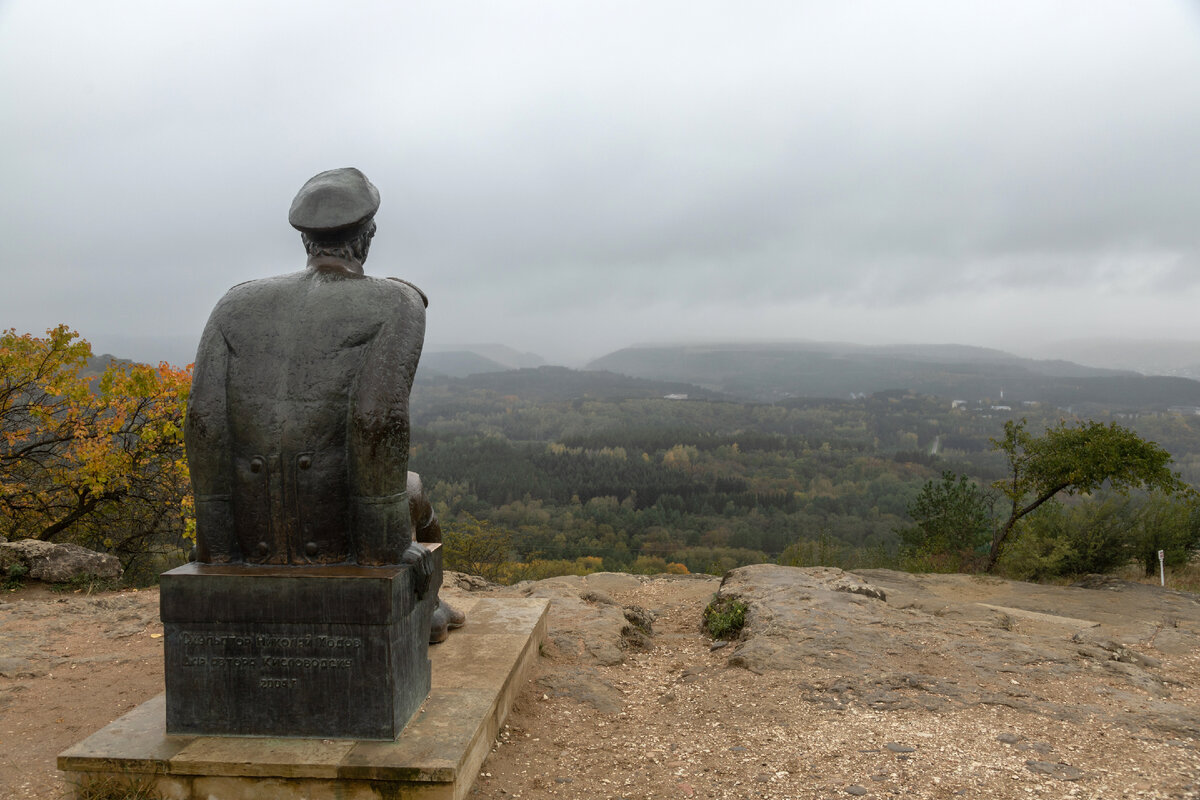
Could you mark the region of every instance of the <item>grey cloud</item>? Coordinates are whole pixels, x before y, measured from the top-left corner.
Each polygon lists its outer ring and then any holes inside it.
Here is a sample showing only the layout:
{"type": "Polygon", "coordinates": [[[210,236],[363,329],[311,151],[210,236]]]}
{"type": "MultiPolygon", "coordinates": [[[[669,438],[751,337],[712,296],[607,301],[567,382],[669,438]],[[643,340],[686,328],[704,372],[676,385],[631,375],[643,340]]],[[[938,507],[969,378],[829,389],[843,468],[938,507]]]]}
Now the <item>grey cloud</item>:
{"type": "Polygon", "coordinates": [[[1077,298],[1080,308],[1113,292],[1137,295],[1139,313],[1156,298],[1196,292],[1200,166],[1200,15],[1181,4],[1009,3],[994,8],[951,2],[837,4],[692,2],[588,4],[349,4],[333,12],[323,4],[253,5],[216,2],[199,7],[17,0],[0,8],[0,116],[7,181],[0,191],[0,232],[7,245],[2,321],[32,329],[59,321],[110,332],[185,334],[196,331],[218,295],[234,282],[302,267],[299,241],[284,219],[291,196],[308,175],[333,166],[358,165],[381,187],[380,231],[367,268],[410,277],[433,296],[430,335],[457,340],[498,340],[536,350],[538,340],[584,344],[693,328],[688,316],[719,302],[740,312],[755,335],[822,335],[790,328],[818,303],[840,310],[863,339],[894,337],[894,315],[941,296],[991,315],[990,294],[1024,289],[1077,298]]]}

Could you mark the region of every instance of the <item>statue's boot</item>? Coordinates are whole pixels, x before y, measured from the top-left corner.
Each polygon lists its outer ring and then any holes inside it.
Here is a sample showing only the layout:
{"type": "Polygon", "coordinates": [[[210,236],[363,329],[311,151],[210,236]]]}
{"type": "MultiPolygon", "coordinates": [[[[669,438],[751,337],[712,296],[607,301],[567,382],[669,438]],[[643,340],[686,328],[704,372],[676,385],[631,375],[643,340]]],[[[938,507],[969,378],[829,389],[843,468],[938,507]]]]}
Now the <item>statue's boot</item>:
{"type": "Polygon", "coordinates": [[[434,644],[444,641],[448,637],[450,629],[461,627],[465,622],[465,615],[460,611],[454,609],[447,603],[439,597],[437,606],[434,611],[432,616],[429,643],[434,644]]]}
{"type": "Polygon", "coordinates": [[[447,603],[439,598],[439,603],[440,607],[444,608],[447,613],[447,625],[451,629],[462,627],[466,620],[464,613],[453,608],[447,603]]]}

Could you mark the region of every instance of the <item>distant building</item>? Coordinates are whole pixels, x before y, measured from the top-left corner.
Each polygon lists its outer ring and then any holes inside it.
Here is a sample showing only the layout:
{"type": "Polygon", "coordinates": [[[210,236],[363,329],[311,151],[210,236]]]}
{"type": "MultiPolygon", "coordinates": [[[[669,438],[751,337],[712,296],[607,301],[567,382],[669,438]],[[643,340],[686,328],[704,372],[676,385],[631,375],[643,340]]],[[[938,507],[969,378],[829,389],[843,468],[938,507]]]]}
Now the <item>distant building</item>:
{"type": "Polygon", "coordinates": [[[962,408],[966,408],[967,404],[967,401],[958,399],[952,401],[951,409],[955,409],[962,408]]]}
{"type": "Polygon", "coordinates": [[[673,400],[687,400],[689,397],[689,395],[685,393],[683,394],[670,394],[664,395],[664,399],[673,400]]]}
{"type": "Polygon", "coordinates": [[[1200,407],[1196,406],[1170,406],[1168,409],[1169,412],[1174,414],[1189,415],[1200,415],[1200,407]]]}

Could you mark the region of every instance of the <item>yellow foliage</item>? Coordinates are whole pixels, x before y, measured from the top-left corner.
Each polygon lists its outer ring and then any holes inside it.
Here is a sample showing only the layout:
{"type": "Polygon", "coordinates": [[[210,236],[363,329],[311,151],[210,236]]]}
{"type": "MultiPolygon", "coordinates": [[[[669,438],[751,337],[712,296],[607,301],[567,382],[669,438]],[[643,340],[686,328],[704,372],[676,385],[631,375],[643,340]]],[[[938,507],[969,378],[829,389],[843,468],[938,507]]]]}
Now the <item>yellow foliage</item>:
{"type": "Polygon", "coordinates": [[[131,522],[119,509],[169,502],[177,511],[176,523],[186,532],[194,530],[187,522],[192,508],[188,473],[183,451],[182,427],[191,380],[191,368],[175,369],[167,365],[111,364],[95,379],[83,374],[91,355],[91,345],[62,324],[41,338],[8,330],[0,334],[0,531],[13,538],[78,538],[90,524],[96,529],[93,544],[113,548],[123,545],[104,529],[131,522]]]}

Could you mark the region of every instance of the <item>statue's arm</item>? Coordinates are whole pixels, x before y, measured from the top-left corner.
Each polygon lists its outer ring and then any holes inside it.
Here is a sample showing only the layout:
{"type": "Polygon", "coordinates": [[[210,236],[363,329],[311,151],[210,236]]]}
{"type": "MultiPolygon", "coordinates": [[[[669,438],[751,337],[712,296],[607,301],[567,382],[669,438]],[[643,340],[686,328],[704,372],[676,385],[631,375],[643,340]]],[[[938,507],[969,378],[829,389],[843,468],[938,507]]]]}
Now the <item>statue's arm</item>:
{"type": "Polygon", "coordinates": [[[383,322],[369,343],[353,391],[348,449],[353,509],[356,558],[360,564],[396,564],[416,559],[417,553],[405,553],[412,543],[411,522],[407,491],[407,465],[410,440],[409,397],[424,339],[425,309],[418,293],[409,287],[395,286],[398,308],[383,322]]]}
{"type": "Polygon", "coordinates": [[[226,381],[229,349],[214,312],[205,329],[198,352],[189,397],[184,431],[186,454],[195,498],[197,559],[202,562],[228,562],[240,560],[233,523],[232,504],[232,473],[231,440],[227,407],[226,381]]]}

